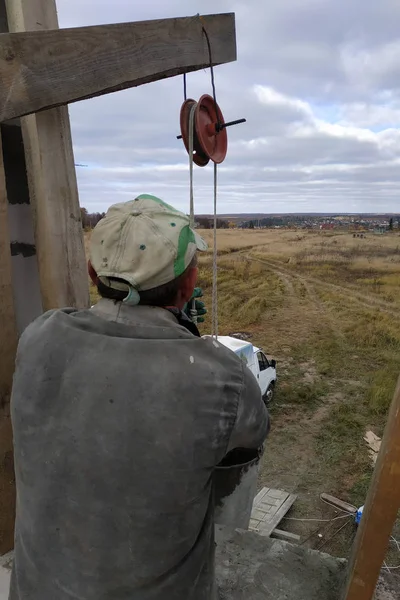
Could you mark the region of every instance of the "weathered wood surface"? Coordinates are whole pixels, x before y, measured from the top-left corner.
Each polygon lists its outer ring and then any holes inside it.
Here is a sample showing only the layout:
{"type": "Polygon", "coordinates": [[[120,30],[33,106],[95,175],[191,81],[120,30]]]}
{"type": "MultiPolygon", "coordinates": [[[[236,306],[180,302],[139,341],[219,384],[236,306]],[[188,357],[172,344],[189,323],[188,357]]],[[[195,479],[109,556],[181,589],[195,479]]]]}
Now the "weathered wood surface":
{"type": "Polygon", "coordinates": [[[257,495],[254,500],[249,529],[256,530],[260,535],[269,536],[278,525],[293,504],[297,497],[284,491],[272,489],[264,487],[257,495]]]}
{"type": "Polygon", "coordinates": [[[349,513],[356,513],[358,509],[354,506],[335,497],[331,495],[326,493],[322,493],[320,496],[321,500],[325,501],[339,509],[349,513]]]}
{"type": "MultiPolygon", "coordinates": [[[[21,119],[31,202],[34,214],[34,232],[43,310],[68,306],[83,308],[89,305],[88,280],[75,167],[68,110],[65,106],[36,114],[21,119]]],[[[56,8],[54,0],[6,0],[9,27],[11,31],[22,32],[25,28],[30,29],[56,28],[58,24],[56,8]]]]}
{"type": "Polygon", "coordinates": [[[17,346],[17,333],[14,308],[10,243],[8,228],[8,203],[2,153],[1,132],[0,133],[0,555],[11,549],[13,541],[13,525],[15,505],[14,490],[14,481],[12,443],[12,436],[9,405],[14,367],[15,354],[17,346]]]}
{"type": "Polygon", "coordinates": [[[300,535],[299,535],[289,532],[275,528],[271,533],[270,537],[278,539],[292,543],[298,543],[302,540],[301,539],[300,535]]]}
{"type": "Polygon", "coordinates": [[[392,403],[369,491],[350,560],[347,581],[342,600],[372,600],[388,547],[391,534],[400,506],[400,379],[399,379],[392,403]]]}
{"type": "MultiPolygon", "coordinates": [[[[210,39],[214,64],[222,64],[236,60],[235,16],[231,13],[205,16],[200,20],[198,16],[191,17],[45,31],[21,32],[21,28],[32,29],[33,21],[43,23],[35,18],[37,0],[8,0],[9,20],[15,33],[0,35],[0,121],[21,116],[99,95],[143,84],[207,67],[209,63],[208,49],[202,27],[203,22],[210,39]]],[[[45,22],[49,11],[45,10],[43,16],[45,22]]],[[[36,24],[35,29],[44,27],[36,24]]]]}
{"type": "Polygon", "coordinates": [[[8,207],[8,233],[10,241],[14,305],[18,334],[21,334],[30,323],[43,312],[42,306],[33,222],[33,213],[30,201],[23,140],[20,119],[0,125],[2,136],[3,158],[6,180],[8,207]]]}
{"type": "MultiPolygon", "coordinates": [[[[0,125],[0,555],[13,547],[15,502],[12,432],[10,416],[10,398],[19,326],[17,310],[19,303],[34,304],[34,299],[25,279],[23,289],[17,287],[21,263],[34,260],[34,258],[24,259],[16,254],[17,250],[22,248],[22,236],[21,221],[23,226],[28,225],[20,219],[20,212],[30,208],[22,203],[29,199],[25,174],[25,166],[22,142],[21,128],[18,121],[12,124],[0,125]]],[[[0,0],[0,33],[8,30],[4,0],[0,0]]]]}

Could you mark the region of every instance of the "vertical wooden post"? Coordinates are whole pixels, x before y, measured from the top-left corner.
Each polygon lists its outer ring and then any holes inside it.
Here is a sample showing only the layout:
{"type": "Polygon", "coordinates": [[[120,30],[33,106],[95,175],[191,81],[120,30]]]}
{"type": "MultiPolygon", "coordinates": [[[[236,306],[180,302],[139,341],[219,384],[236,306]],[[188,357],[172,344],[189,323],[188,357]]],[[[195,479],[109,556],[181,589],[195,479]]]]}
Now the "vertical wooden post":
{"type": "MultiPolygon", "coordinates": [[[[12,440],[9,404],[18,336],[31,321],[47,309],[63,306],[86,307],[89,303],[86,264],[68,112],[66,106],[50,111],[0,124],[0,393],[0,554],[12,549],[15,505],[12,440]]],[[[0,0],[0,33],[30,29],[58,27],[57,17],[54,0],[0,0]]]]}
{"type": "Polygon", "coordinates": [[[348,576],[342,600],[372,600],[383,562],[388,548],[389,540],[400,506],[400,377],[397,386],[389,413],[385,431],[367,498],[349,566],[348,576]]]}
{"type": "MultiPolygon", "coordinates": [[[[2,123],[0,127],[0,555],[13,548],[13,539],[15,504],[12,437],[9,405],[18,335],[28,324],[34,318],[42,313],[32,219],[21,128],[19,118],[12,122],[2,123]]],[[[0,0],[0,33],[6,33],[8,29],[5,2],[0,0]]]]}
{"type": "Polygon", "coordinates": [[[32,213],[26,170],[24,147],[20,119],[1,124],[3,157],[8,203],[8,217],[12,272],[14,305],[18,333],[21,334],[28,324],[43,312],[40,293],[39,278],[32,213]]]}
{"type": "Polygon", "coordinates": [[[1,134],[0,130],[0,330],[1,334],[0,349],[0,555],[10,550],[13,544],[13,533],[15,502],[12,439],[9,404],[14,366],[14,361],[17,344],[17,332],[14,308],[9,230],[8,221],[8,203],[2,153],[1,134]]]}
{"type": "MultiPolygon", "coordinates": [[[[44,310],[65,306],[72,306],[82,308],[89,306],[88,280],[74,159],[68,110],[66,105],[58,108],[21,118],[31,202],[34,212],[34,227],[39,273],[41,295],[44,310]]],[[[9,32],[32,31],[42,29],[58,29],[58,23],[55,0],[6,0],[9,32]]]]}

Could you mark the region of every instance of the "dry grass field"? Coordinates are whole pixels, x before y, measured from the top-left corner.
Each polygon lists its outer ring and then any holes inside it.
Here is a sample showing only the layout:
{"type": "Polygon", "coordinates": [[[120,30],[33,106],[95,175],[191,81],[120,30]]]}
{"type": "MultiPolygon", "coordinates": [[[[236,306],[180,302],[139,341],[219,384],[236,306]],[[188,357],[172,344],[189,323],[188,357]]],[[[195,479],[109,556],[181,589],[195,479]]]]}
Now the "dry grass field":
{"type": "MultiPolygon", "coordinates": [[[[219,230],[218,235],[219,263],[219,312],[220,334],[245,332],[251,335],[251,340],[277,359],[279,380],[275,399],[271,409],[272,427],[263,462],[260,484],[283,489],[299,495],[289,518],[314,518],[329,519],[336,516],[333,510],[318,499],[321,492],[331,493],[360,507],[364,502],[372,472],[370,456],[363,438],[368,429],[382,436],[388,409],[400,370],[400,236],[394,233],[382,235],[367,234],[367,238],[353,238],[352,234],[325,232],[315,233],[275,230],[219,230]]],[[[347,557],[355,531],[353,523],[340,519],[331,523],[287,520],[282,523],[288,530],[299,533],[308,545],[347,557]]],[[[204,290],[207,303],[211,308],[212,259],[211,253],[200,258],[200,284],[204,290]]],[[[212,246],[212,232],[202,231],[204,235],[212,246]]]]}
{"type": "MultiPolygon", "coordinates": [[[[333,509],[320,501],[319,494],[325,491],[359,506],[364,503],[372,471],[371,460],[363,437],[368,429],[382,436],[387,412],[400,370],[400,235],[393,233],[382,235],[368,234],[364,240],[345,233],[272,230],[218,230],[218,277],[220,334],[244,332],[251,336],[251,341],[277,360],[278,378],[277,394],[271,408],[272,427],[263,461],[260,484],[283,489],[297,494],[298,498],[283,527],[302,536],[303,544],[346,557],[356,530],[349,519],[321,523],[296,519],[330,519],[338,515],[333,509]]],[[[200,284],[204,291],[207,306],[211,312],[212,255],[211,250],[199,259],[200,284]]],[[[212,231],[202,231],[204,236],[212,246],[212,231]]],[[[201,327],[203,333],[209,333],[211,318],[201,327]]]]}

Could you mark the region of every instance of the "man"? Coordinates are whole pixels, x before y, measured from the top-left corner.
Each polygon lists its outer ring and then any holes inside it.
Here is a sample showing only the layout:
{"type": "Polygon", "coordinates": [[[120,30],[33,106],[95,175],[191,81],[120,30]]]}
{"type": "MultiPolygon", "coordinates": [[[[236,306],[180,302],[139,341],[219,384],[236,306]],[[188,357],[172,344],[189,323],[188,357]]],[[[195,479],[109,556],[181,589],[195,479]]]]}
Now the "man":
{"type": "Polygon", "coordinates": [[[52,310],[29,326],[20,339],[12,397],[17,493],[15,556],[9,600],[210,600],[214,593],[213,553],[214,549],[212,483],[213,471],[230,450],[240,447],[259,448],[268,433],[268,418],[255,378],[235,354],[213,340],[200,338],[195,326],[181,311],[192,295],[197,276],[196,251],[207,248],[203,240],[190,228],[187,217],[155,197],[144,195],[135,200],[111,207],[92,233],[89,272],[103,298],[90,310],[52,310]]]}

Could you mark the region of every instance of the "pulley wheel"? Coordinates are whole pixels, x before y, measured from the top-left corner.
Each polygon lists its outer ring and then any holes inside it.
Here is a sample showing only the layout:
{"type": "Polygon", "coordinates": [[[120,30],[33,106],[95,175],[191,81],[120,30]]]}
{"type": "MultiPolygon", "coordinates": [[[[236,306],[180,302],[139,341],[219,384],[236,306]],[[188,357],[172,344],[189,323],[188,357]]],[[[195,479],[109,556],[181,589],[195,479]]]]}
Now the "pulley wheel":
{"type": "Polygon", "coordinates": [[[195,130],[202,153],[214,162],[218,164],[223,162],[227,153],[227,133],[225,128],[219,131],[217,129],[217,125],[225,123],[221,110],[210,95],[203,95],[200,99],[197,106],[195,116],[195,130]]]}
{"type": "MultiPolygon", "coordinates": [[[[194,104],[196,104],[195,100],[191,99],[187,99],[182,105],[180,113],[180,125],[182,138],[187,151],[189,154],[189,121],[191,109],[194,104]]],[[[196,165],[201,166],[206,166],[210,160],[209,158],[200,145],[196,129],[196,114],[195,116],[193,126],[193,160],[196,165]]]]}

